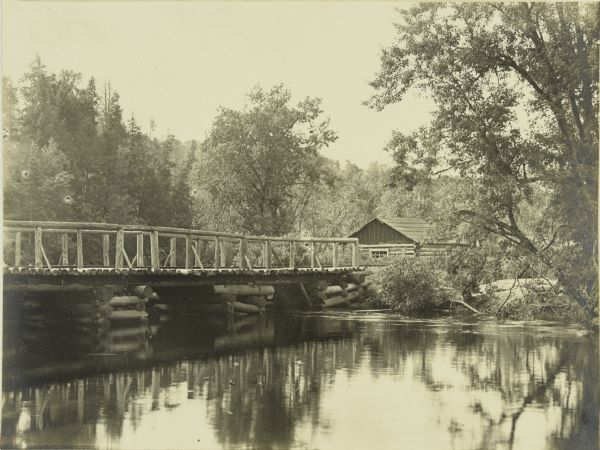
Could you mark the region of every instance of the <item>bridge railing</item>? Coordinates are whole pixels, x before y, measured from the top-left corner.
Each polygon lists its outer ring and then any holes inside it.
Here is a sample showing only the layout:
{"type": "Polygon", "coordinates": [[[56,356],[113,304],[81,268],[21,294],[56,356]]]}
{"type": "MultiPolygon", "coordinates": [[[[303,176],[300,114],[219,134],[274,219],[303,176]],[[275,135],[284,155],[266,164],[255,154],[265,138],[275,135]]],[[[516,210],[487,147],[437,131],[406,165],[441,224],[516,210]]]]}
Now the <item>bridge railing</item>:
{"type": "Polygon", "coordinates": [[[334,268],[353,267],[358,266],[358,240],[353,238],[311,238],[248,236],[232,233],[164,227],[91,223],[23,221],[5,220],[4,225],[4,264],[10,267],[59,268],[78,268],[150,269],[156,271],[163,269],[216,269],[233,268],[242,269],[311,268],[316,269],[328,267],[334,268]]]}

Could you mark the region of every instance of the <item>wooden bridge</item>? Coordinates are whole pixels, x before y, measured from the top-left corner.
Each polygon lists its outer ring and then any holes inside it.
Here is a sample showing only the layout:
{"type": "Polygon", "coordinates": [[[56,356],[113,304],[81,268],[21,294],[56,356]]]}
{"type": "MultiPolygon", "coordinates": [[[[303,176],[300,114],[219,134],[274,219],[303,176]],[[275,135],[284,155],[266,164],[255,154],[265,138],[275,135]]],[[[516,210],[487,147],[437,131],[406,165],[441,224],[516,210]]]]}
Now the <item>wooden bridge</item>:
{"type": "Polygon", "coordinates": [[[41,282],[64,285],[73,282],[88,284],[90,280],[109,279],[117,277],[151,281],[155,284],[182,285],[213,283],[220,279],[251,279],[255,282],[294,282],[306,277],[340,274],[358,270],[358,240],[353,238],[313,238],[250,236],[232,233],[164,227],[90,223],[14,221],[8,220],[4,222],[4,282],[9,287],[24,287],[22,281],[30,287],[41,282]]]}
{"type": "Polygon", "coordinates": [[[358,265],[358,240],[354,238],[313,238],[250,236],[232,233],[151,226],[85,223],[4,221],[4,317],[12,317],[21,329],[85,328],[105,331],[113,325],[173,317],[220,314],[232,319],[235,315],[262,314],[268,307],[315,309],[351,304],[365,298],[368,287],[364,273],[358,265]]]}

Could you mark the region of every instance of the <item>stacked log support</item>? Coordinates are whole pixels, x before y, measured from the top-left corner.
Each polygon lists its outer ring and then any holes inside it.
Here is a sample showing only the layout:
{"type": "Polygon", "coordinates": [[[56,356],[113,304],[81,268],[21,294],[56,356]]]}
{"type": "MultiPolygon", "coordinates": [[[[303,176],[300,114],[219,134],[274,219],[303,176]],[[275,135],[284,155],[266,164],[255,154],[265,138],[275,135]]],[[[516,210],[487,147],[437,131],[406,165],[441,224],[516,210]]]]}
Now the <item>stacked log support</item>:
{"type": "Polygon", "coordinates": [[[114,324],[144,322],[148,321],[148,315],[146,311],[146,306],[149,297],[152,297],[153,291],[151,287],[147,286],[128,286],[125,291],[114,296],[108,300],[108,305],[112,306],[112,312],[109,316],[109,320],[114,324]]]}
{"type": "Polygon", "coordinates": [[[244,314],[261,314],[265,312],[267,300],[272,299],[275,293],[274,287],[267,285],[213,285],[214,292],[223,296],[231,296],[227,302],[228,306],[227,313],[229,314],[233,313],[237,315],[244,314]]]}
{"type": "Polygon", "coordinates": [[[358,292],[354,291],[355,292],[350,292],[345,295],[338,295],[326,298],[323,302],[323,306],[326,308],[338,306],[346,306],[358,300],[359,296],[358,292]]]}
{"type": "MultiPolygon", "coordinates": [[[[316,293],[322,307],[326,308],[346,306],[352,306],[353,303],[365,300],[366,290],[368,283],[366,280],[367,273],[363,271],[361,272],[353,272],[346,279],[340,280],[335,284],[331,284],[322,289],[318,289],[316,293]]],[[[317,287],[323,287],[321,285],[317,287]]]]}
{"type": "Polygon", "coordinates": [[[358,301],[354,304],[350,306],[353,308],[369,308],[368,299],[378,294],[375,286],[366,278],[373,273],[369,271],[362,271],[360,272],[354,272],[348,275],[348,278],[350,282],[348,286],[357,285],[358,301]]]}

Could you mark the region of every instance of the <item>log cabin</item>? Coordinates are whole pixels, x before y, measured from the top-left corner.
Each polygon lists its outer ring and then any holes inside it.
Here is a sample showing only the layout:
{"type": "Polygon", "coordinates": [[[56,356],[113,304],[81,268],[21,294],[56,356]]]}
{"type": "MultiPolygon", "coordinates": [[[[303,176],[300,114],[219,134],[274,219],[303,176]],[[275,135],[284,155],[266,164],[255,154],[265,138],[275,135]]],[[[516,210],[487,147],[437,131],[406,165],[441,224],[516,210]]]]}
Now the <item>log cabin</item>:
{"type": "Polygon", "coordinates": [[[367,260],[378,260],[393,256],[428,256],[433,257],[446,254],[449,248],[457,244],[452,242],[436,242],[432,235],[433,225],[421,219],[401,217],[383,218],[375,217],[349,236],[353,238],[359,238],[359,250],[362,257],[367,260]]]}

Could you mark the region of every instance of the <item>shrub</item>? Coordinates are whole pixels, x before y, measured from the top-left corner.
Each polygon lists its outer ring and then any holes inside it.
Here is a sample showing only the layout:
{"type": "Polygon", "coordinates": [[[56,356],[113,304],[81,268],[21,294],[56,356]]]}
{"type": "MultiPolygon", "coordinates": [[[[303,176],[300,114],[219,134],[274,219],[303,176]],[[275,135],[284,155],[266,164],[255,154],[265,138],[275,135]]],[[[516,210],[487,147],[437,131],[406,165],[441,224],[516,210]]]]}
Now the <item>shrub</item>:
{"type": "Polygon", "coordinates": [[[407,257],[392,258],[381,272],[381,301],[395,310],[405,313],[415,313],[433,309],[448,299],[445,288],[446,274],[440,267],[440,261],[435,259],[407,257]]]}

